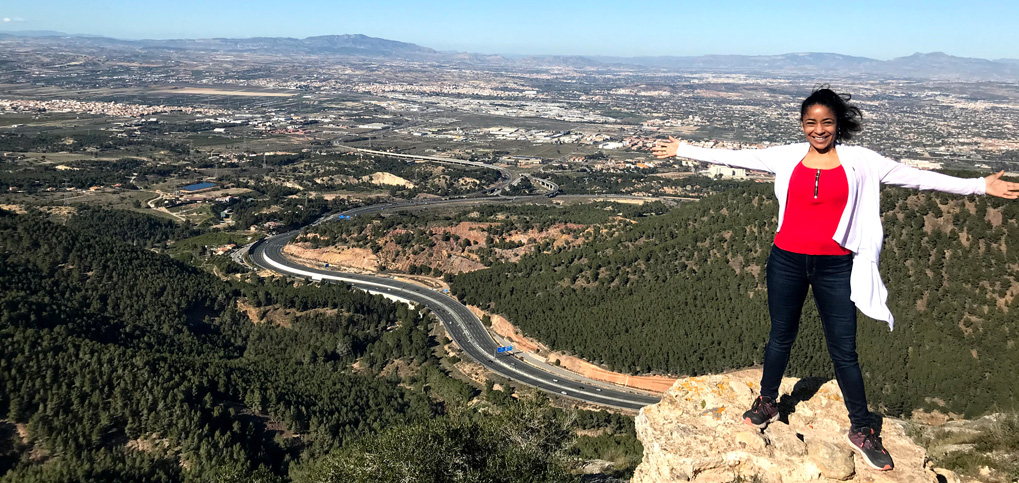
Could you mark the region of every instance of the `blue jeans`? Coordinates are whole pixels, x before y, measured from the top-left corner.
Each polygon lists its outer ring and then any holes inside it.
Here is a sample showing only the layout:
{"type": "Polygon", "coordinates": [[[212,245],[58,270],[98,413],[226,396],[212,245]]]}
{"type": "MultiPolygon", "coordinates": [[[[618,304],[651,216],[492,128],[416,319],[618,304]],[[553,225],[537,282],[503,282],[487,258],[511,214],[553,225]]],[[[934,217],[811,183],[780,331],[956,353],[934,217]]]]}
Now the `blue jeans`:
{"type": "Polygon", "coordinates": [[[763,374],[761,382],[761,395],[777,399],[779,386],[789,360],[790,350],[797,335],[802,308],[808,291],[808,286],[812,288],[815,303],[820,316],[828,350],[834,366],[837,381],[842,392],[853,430],[871,426],[862,375],[856,351],[856,308],[850,297],[850,275],[853,263],[852,255],[807,255],[790,252],[773,245],[767,265],[767,287],[771,327],[768,344],[765,349],[763,374]]]}

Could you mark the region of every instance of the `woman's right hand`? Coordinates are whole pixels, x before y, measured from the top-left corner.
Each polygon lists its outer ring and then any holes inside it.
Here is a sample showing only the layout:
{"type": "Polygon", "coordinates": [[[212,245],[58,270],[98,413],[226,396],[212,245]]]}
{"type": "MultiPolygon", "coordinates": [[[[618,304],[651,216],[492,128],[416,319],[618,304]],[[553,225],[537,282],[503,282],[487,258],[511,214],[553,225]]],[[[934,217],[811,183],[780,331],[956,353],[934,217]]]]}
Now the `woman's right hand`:
{"type": "Polygon", "coordinates": [[[678,146],[681,141],[669,135],[668,141],[661,140],[657,141],[655,145],[651,150],[652,153],[656,158],[661,159],[671,157],[676,155],[678,146]]]}

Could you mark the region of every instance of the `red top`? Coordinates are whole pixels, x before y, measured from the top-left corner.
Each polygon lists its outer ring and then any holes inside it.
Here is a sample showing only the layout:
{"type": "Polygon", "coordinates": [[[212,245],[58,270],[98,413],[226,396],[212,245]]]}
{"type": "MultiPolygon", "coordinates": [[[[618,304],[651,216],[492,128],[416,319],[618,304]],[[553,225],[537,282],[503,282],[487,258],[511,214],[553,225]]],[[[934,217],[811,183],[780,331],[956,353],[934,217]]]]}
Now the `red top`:
{"type": "Polygon", "coordinates": [[[848,201],[848,180],[844,169],[841,165],[831,169],[816,169],[805,167],[801,161],[794,169],[791,175],[782,226],[775,238],[775,245],[784,250],[796,253],[811,255],[845,255],[851,252],[837,244],[832,238],[848,201]]]}

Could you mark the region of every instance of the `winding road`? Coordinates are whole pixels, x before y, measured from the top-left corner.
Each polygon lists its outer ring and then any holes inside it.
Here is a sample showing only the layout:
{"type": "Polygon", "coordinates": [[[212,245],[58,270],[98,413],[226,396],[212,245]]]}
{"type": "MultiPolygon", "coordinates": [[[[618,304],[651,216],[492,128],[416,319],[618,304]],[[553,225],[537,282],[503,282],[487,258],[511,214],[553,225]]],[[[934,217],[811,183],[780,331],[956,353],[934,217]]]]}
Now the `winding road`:
{"type": "MultiPolygon", "coordinates": [[[[494,373],[520,383],[540,389],[555,395],[567,397],[594,404],[636,411],[644,406],[658,402],[660,398],[606,383],[590,380],[576,374],[515,354],[497,354],[496,349],[500,346],[476,316],[460,302],[448,295],[422,286],[384,277],[345,273],[298,264],[284,257],[282,252],[285,245],[299,234],[301,230],[295,230],[261,240],[248,249],[249,258],[256,265],[283,274],[315,280],[344,282],[354,287],[395,299],[420,304],[430,309],[439,319],[454,342],[470,357],[494,373]]],[[[391,210],[433,206],[512,202],[513,198],[491,197],[382,204],[357,208],[319,219],[315,224],[337,219],[339,215],[355,216],[391,210]]]]}

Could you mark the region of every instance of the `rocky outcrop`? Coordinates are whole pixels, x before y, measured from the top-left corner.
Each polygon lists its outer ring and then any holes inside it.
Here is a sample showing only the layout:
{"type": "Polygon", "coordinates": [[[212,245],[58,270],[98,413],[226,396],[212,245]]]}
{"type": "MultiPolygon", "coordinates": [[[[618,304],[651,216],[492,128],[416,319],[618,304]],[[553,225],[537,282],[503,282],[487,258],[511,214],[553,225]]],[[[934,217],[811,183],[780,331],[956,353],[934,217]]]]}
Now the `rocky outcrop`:
{"type": "Polygon", "coordinates": [[[361,179],[362,182],[366,182],[377,185],[388,185],[399,186],[409,188],[415,188],[415,184],[405,179],[387,172],[376,172],[369,176],[363,176],[361,179]]]}
{"type": "Polygon", "coordinates": [[[741,415],[758,395],[761,372],[758,368],[726,374],[680,379],[665,393],[660,403],[643,408],[636,420],[637,434],[644,446],[644,456],[632,479],[633,483],[697,482],[726,483],[737,481],[759,481],[763,483],[784,483],[816,481],[893,482],[909,483],[938,482],[938,475],[928,467],[925,450],[914,443],[905,435],[902,421],[876,416],[884,444],[895,460],[896,468],[892,471],[881,472],[870,469],[851,449],[845,438],[849,423],[842,397],[835,381],[785,379],[780,390],[781,418],[763,431],[745,424],[741,415]]]}
{"type": "Polygon", "coordinates": [[[307,261],[316,266],[322,263],[328,263],[334,266],[344,267],[362,271],[373,272],[379,270],[380,260],[369,248],[345,248],[341,249],[327,248],[310,248],[310,244],[302,243],[292,243],[284,247],[284,253],[299,260],[307,261]]]}

